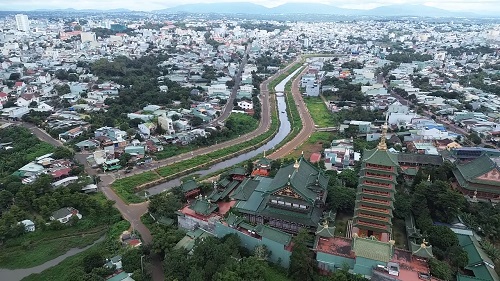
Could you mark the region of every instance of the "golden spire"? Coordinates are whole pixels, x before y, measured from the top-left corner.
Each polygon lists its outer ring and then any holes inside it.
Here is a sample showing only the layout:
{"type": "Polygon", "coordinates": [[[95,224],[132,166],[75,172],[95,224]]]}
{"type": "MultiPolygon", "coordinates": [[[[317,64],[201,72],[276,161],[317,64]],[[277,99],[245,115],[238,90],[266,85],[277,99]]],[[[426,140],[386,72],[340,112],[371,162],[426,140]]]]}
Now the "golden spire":
{"type": "Polygon", "coordinates": [[[377,147],[377,149],[382,150],[387,150],[386,137],[387,132],[388,128],[387,121],[382,127],[382,133],[380,137],[380,141],[377,147]]]}
{"type": "Polygon", "coordinates": [[[298,170],[300,166],[299,161],[298,163],[298,159],[296,159],[295,164],[292,166],[297,170],[298,170]]]}

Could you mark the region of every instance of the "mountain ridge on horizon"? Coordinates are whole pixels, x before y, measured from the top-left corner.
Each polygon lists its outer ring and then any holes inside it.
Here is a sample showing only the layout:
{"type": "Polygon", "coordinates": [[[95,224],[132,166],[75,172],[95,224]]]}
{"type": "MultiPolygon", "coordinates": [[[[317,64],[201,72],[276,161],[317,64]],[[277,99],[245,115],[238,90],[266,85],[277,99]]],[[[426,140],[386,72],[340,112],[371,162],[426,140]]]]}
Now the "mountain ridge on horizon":
{"type": "Polygon", "coordinates": [[[407,16],[442,17],[469,17],[478,16],[480,15],[468,12],[456,12],[419,4],[400,4],[381,6],[371,9],[366,10],[358,9],[348,9],[326,4],[316,3],[287,3],[271,8],[248,2],[234,2],[232,3],[210,3],[188,4],[179,5],[174,7],[152,11],[159,13],[177,13],[181,12],[190,13],[202,13],[211,14],[215,13],[224,14],[266,14],[270,15],[275,14],[316,14],[339,15],[374,16],[407,16]]]}
{"type": "MultiPolygon", "coordinates": [[[[364,10],[360,9],[348,9],[326,4],[316,3],[287,3],[271,8],[249,2],[229,2],[224,3],[211,3],[183,4],[176,6],[163,9],[152,10],[151,13],[163,13],[167,14],[182,13],[213,14],[226,14],[271,15],[304,14],[359,16],[405,16],[428,17],[472,17],[489,16],[498,17],[493,13],[480,14],[469,12],[452,11],[419,4],[400,4],[381,6],[371,9],[364,10]]],[[[130,12],[140,12],[124,8],[102,9],[84,9],[64,8],[56,9],[45,8],[30,11],[55,11],[78,12],[121,12],[125,13],[130,12]]]]}

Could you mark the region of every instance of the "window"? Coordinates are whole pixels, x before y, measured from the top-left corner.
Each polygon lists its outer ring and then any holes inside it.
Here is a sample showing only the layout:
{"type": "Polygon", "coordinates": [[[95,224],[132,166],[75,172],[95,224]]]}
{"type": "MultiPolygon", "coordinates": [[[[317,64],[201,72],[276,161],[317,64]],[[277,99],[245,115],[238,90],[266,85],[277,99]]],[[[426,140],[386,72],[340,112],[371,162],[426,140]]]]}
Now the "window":
{"type": "Polygon", "coordinates": [[[283,205],[286,203],[283,201],[278,201],[278,204],[283,205]]]}
{"type": "Polygon", "coordinates": [[[273,200],[275,199],[271,200],[271,202],[277,204],[277,200],[273,200]]]}
{"type": "Polygon", "coordinates": [[[303,205],[299,205],[300,208],[303,209],[307,209],[307,206],[303,205]]]}
{"type": "Polygon", "coordinates": [[[291,207],[292,205],[292,203],[286,202],[285,201],[285,205],[291,207]]]}

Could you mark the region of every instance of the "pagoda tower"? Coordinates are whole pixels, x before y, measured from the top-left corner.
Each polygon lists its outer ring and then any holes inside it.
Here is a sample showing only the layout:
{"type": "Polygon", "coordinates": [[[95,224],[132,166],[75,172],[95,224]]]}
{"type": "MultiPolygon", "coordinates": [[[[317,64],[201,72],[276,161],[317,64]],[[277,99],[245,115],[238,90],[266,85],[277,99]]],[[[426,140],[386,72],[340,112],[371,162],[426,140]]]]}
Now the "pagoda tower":
{"type": "Polygon", "coordinates": [[[373,150],[364,150],[357,192],[354,213],[352,235],[359,237],[373,237],[380,241],[388,242],[392,233],[392,222],[394,206],[393,204],[394,200],[395,187],[397,182],[398,166],[397,155],[388,151],[386,143],[387,123],[382,126],[382,134],[378,146],[373,150]]]}

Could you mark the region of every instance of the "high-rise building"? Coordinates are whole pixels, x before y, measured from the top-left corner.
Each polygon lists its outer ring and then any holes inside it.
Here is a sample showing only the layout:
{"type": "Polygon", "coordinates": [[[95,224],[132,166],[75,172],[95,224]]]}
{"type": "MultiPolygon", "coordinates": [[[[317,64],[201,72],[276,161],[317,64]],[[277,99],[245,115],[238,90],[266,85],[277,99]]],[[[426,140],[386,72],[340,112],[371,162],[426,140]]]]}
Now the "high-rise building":
{"type": "Polygon", "coordinates": [[[384,124],[380,142],[376,148],[372,150],[365,150],[363,157],[353,219],[353,235],[355,234],[359,237],[374,237],[379,241],[387,242],[391,239],[392,229],[392,222],[394,206],[393,204],[399,166],[397,156],[387,150],[386,140],[387,124],[384,124]]]}
{"type": "Polygon", "coordinates": [[[15,16],[16,22],[17,30],[27,32],[29,31],[29,23],[28,16],[23,14],[18,14],[15,16]]]}

